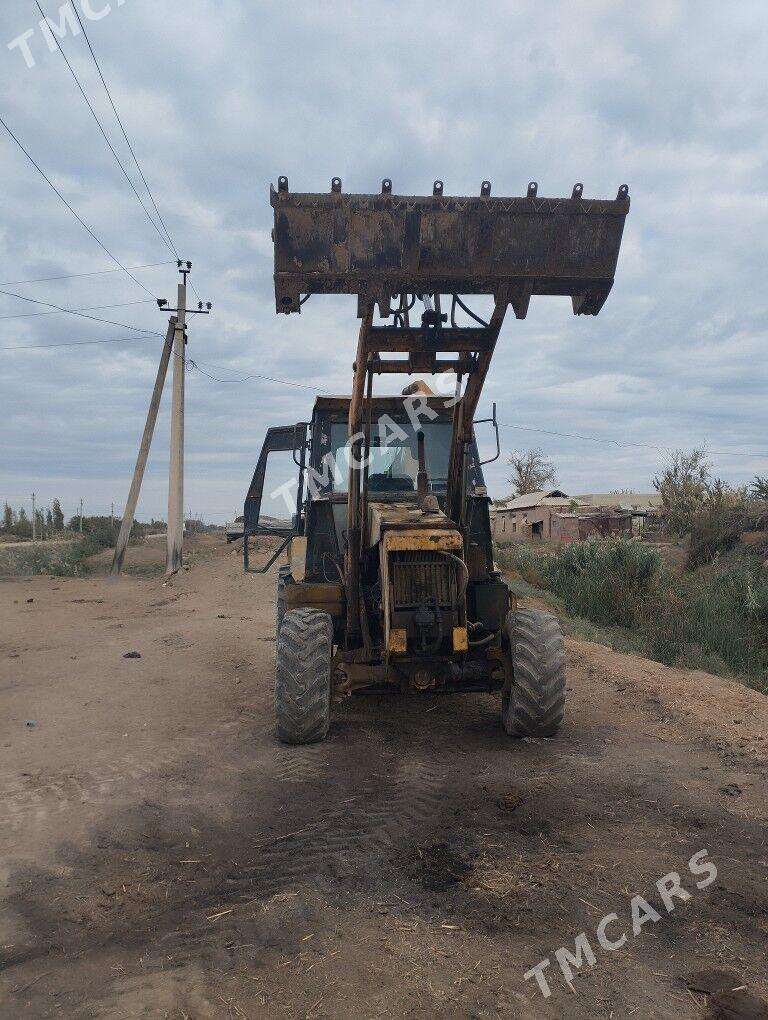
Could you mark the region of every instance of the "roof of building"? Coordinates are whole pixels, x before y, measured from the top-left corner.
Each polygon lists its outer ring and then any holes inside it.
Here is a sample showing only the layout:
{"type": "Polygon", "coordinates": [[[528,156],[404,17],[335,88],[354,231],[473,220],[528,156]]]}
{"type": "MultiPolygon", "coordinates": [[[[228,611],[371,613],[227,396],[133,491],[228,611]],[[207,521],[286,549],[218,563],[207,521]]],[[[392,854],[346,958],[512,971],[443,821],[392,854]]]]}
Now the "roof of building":
{"type": "Polygon", "coordinates": [[[660,508],[662,504],[662,498],[658,492],[649,493],[623,492],[621,493],[597,493],[581,495],[575,497],[580,504],[605,507],[620,507],[624,510],[645,512],[651,510],[660,508]]]}
{"type": "Polygon", "coordinates": [[[496,511],[512,511],[525,510],[543,506],[568,506],[573,501],[566,493],[560,490],[554,489],[547,491],[538,491],[519,496],[503,504],[496,507],[496,511]]]}
{"type": "Polygon", "coordinates": [[[593,508],[581,507],[576,512],[568,511],[564,511],[558,512],[557,517],[567,519],[591,520],[598,519],[624,519],[630,517],[632,512],[618,507],[606,508],[593,508]]]}

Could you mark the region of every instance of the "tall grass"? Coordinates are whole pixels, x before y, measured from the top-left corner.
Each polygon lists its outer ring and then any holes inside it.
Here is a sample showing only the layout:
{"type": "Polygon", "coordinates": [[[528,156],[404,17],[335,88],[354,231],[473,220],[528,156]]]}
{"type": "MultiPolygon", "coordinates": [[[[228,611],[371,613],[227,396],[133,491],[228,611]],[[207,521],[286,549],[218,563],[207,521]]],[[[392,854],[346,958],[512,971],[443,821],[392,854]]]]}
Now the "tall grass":
{"type": "Polygon", "coordinates": [[[501,565],[516,572],[527,582],[541,588],[550,590],[562,600],[568,612],[602,625],[636,626],[638,619],[638,608],[644,605],[657,584],[661,573],[661,561],[657,552],[639,544],[622,540],[592,539],[570,545],[557,552],[538,553],[531,545],[509,545],[496,551],[501,565]]]}
{"type": "Polygon", "coordinates": [[[568,611],[599,624],[615,624],[625,627],[636,625],[638,607],[644,604],[656,587],[661,565],[658,553],[639,544],[623,541],[589,540],[567,546],[559,555],[550,558],[547,565],[547,577],[553,591],[563,599],[568,611]]]}
{"type": "Polygon", "coordinates": [[[81,576],[89,572],[88,558],[111,545],[110,536],[105,532],[101,531],[85,535],[83,538],[57,542],[24,542],[0,545],[0,576],[23,576],[46,575],[66,577],[81,576]]]}
{"type": "Polygon", "coordinates": [[[668,664],[704,669],[722,675],[746,677],[753,686],[768,693],[768,573],[757,558],[743,558],[736,563],[722,562],[676,576],[665,569],[657,552],[632,541],[587,540],[554,552],[541,553],[526,545],[508,546],[496,551],[501,565],[539,588],[549,590],[561,599],[567,612],[602,627],[613,626],[629,629],[639,636],[652,657],[668,664]]]}
{"type": "Polygon", "coordinates": [[[79,576],[86,572],[84,561],[87,554],[83,542],[63,542],[59,543],[21,543],[0,546],[0,576],[28,576],[41,575],[64,576],[79,576]]]}
{"type": "Polygon", "coordinates": [[[755,563],[742,563],[722,569],[709,569],[685,574],[663,589],[663,598],[656,599],[648,606],[642,626],[657,657],[664,662],[681,661],[689,665],[723,662],[733,674],[754,677],[758,686],[768,687],[768,573],[755,563]]]}

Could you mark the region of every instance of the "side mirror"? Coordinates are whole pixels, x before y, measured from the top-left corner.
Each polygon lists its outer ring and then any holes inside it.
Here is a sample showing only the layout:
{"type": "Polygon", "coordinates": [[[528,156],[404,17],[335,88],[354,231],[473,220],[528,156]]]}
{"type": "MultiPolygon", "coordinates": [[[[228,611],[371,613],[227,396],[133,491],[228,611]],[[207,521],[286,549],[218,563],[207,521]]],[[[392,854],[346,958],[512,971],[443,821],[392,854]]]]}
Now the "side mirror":
{"type": "Polygon", "coordinates": [[[494,462],[500,457],[500,441],[499,428],[497,420],[497,406],[495,401],[492,406],[492,418],[476,420],[472,423],[476,425],[485,423],[489,423],[493,425],[495,431],[496,447],[496,452],[495,456],[487,460],[479,462],[481,466],[494,462]]]}

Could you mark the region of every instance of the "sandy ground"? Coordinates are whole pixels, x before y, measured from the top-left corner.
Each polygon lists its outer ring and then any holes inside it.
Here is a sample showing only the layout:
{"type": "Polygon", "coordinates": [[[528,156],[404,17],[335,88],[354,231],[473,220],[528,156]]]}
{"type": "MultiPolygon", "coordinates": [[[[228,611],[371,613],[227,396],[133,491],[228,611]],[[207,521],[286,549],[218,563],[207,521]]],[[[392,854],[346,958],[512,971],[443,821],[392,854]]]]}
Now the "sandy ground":
{"type": "Polygon", "coordinates": [[[236,1018],[607,1018],[766,1017],[768,919],[768,701],[755,693],[703,674],[679,672],[580,641],[569,641],[569,714],[562,734],[553,741],[511,741],[498,726],[499,701],[491,696],[358,697],[336,710],[329,742],[309,748],[282,748],[273,737],[274,576],[243,576],[236,550],[221,543],[168,586],[152,577],[17,580],[0,583],[0,1018],[236,1018]],[[553,953],[584,931],[596,955],[566,983],[553,953]],[[691,896],[668,914],[654,883],[673,870],[691,896]],[[717,880],[699,890],[687,862],[702,849],[717,866],[717,880]],[[658,914],[633,938],[629,902],[635,893],[645,897],[658,914]],[[547,956],[551,995],[546,999],[524,973],[547,956]],[[613,952],[599,947],[596,926],[613,911],[607,938],[628,940],[613,952]],[[699,988],[745,988],[706,996],[699,988]]]}

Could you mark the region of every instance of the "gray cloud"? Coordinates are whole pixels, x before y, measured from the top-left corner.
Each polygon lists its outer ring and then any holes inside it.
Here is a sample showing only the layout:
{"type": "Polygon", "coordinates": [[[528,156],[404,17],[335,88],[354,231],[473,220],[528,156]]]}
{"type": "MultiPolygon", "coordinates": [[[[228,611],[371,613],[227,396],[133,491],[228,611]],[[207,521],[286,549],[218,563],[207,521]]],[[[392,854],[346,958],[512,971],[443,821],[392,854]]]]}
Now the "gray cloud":
{"type": "MultiPolygon", "coordinates": [[[[128,0],[104,19],[86,24],[164,217],[184,257],[195,260],[194,281],[203,298],[215,300],[215,315],[192,323],[190,355],[220,379],[256,372],[340,392],[347,390],[357,328],[353,300],[315,297],[300,316],[275,317],[271,280],[269,183],[285,172],[296,189],[324,191],[337,173],[348,190],[375,191],[384,175],[403,193],[427,193],[438,176],[450,193],[477,193],[481,179],[492,179],[495,194],[520,194],[532,178],[544,194],[569,194],[574,181],[585,181],[585,194],[611,197],[627,181],[633,200],[614,292],[598,319],[574,319],[566,301],[538,299],[526,320],[504,328],[487,394],[505,423],[667,447],[709,441],[717,471],[738,483],[768,471],[764,421],[766,290],[762,279],[768,238],[767,33],[762,3],[662,2],[446,3],[399,2],[262,3],[128,0]]],[[[95,510],[123,501],[160,348],[155,341],[26,352],[1,352],[3,425],[0,495],[18,503],[33,486],[46,500],[58,494],[71,512],[81,494],[95,510]]],[[[108,152],[59,54],[49,53],[39,33],[30,41],[38,64],[31,70],[4,45],[36,22],[34,4],[19,1],[0,11],[0,110],[56,183],[125,265],[159,261],[168,256],[108,152]]],[[[188,506],[220,520],[239,507],[267,425],[307,418],[313,393],[260,380],[220,384],[192,371],[188,379],[188,506]]],[[[111,267],[109,262],[5,137],[0,152],[4,200],[0,231],[0,278],[7,281],[111,267]]],[[[559,466],[561,484],[571,492],[649,486],[661,453],[504,429],[504,447],[541,445],[559,466]]],[[[143,293],[120,273],[17,288],[18,292],[71,307],[135,300],[143,293]]],[[[126,331],[63,315],[1,321],[0,346],[120,336],[126,331]]],[[[168,441],[165,404],[140,512],[164,515],[168,441]]],[[[111,132],[113,123],[81,37],[62,42],[111,132]]],[[[134,325],[163,331],[163,317],[149,304],[102,314],[134,325]]],[[[175,270],[170,266],[136,273],[154,293],[173,298],[175,270]]],[[[505,470],[501,463],[489,469],[491,489],[503,494],[505,470]]],[[[33,310],[23,302],[2,297],[0,315],[33,310]]]]}

